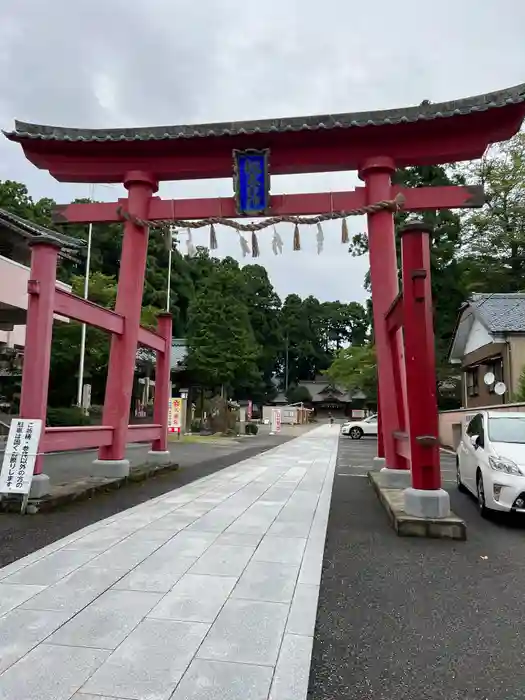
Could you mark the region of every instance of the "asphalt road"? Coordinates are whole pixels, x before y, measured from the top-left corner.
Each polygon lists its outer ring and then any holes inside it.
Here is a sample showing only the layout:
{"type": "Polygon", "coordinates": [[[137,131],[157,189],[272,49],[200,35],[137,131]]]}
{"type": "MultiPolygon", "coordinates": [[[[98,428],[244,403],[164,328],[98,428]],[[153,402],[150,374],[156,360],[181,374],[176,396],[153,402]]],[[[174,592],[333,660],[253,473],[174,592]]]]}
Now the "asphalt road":
{"type": "Polygon", "coordinates": [[[309,700],[495,700],[521,700],[525,695],[525,666],[523,662],[525,605],[522,598],[525,587],[525,528],[522,521],[505,518],[486,522],[479,516],[474,500],[456,491],[454,480],[454,457],[442,455],[444,486],[450,490],[452,509],[468,523],[468,542],[396,537],[364,474],[375,452],[375,441],[341,439],[327,536],[309,690],[309,700]]]}
{"type": "MultiPolygon", "coordinates": [[[[284,443],[295,437],[293,431],[285,431],[279,436],[262,435],[225,447],[214,445],[191,444],[179,445],[179,470],[165,473],[139,483],[129,483],[117,490],[97,494],[91,499],[72,503],[55,511],[23,516],[9,513],[0,513],[0,568],[77,530],[207,475],[284,443]]],[[[94,455],[89,452],[75,455],[57,455],[59,465],[67,473],[90,463],[94,455]]],[[[136,460],[140,458],[140,447],[133,452],[136,460]]]]}

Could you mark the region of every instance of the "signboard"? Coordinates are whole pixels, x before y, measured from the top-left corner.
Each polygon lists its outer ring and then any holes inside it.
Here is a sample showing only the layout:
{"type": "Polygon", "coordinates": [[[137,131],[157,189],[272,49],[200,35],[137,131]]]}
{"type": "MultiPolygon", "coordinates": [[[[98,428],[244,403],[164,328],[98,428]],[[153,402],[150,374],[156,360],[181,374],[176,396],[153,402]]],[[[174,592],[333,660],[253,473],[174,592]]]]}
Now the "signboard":
{"type": "Polygon", "coordinates": [[[252,413],[253,405],[251,400],[248,401],[247,410],[247,416],[248,420],[251,420],[252,416],[252,413]]]}
{"type": "Polygon", "coordinates": [[[364,419],[365,417],[365,411],[362,409],[352,409],[352,418],[360,419],[364,419]]]}
{"type": "Polygon", "coordinates": [[[272,409],[271,416],[271,426],[270,435],[275,434],[280,432],[281,428],[281,409],[272,409]]]}
{"type": "Polygon", "coordinates": [[[42,427],[42,421],[38,419],[12,419],[0,475],[0,493],[11,493],[27,495],[30,489],[36,460],[42,427]]]}
{"type": "Polygon", "coordinates": [[[250,149],[244,151],[234,150],[234,183],[237,214],[245,216],[255,216],[262,215],[268,212],[270,205],[270,184],[268,164],[269,156],[269,150],[259,150],[250,149]]]}
{"type": "Polygon", "coordinates": [[[168,415],[168,433],[175,433],[180,432],[182,425],[182,415],[183,399],[179,398],[169,398],[168,415]]]}

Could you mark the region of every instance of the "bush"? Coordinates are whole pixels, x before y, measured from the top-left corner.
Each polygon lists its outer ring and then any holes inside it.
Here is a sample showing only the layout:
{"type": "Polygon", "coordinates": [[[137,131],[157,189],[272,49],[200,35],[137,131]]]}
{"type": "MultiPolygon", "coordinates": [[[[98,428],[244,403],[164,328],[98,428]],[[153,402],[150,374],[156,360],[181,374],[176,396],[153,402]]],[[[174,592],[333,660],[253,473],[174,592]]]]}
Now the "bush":
{"type": "Polygon", "coordinates": [[[245,434],[248,435],[257,435],[259,429],[257,424],[253,423],[246,423],[245,426],[245,434]]]}
{"type": "Polygon", "coordinates": [[[222,434],[223,437],[236,437],[237,435],[237,431],[233,429],[230,428],[225,431],[222,434]]]}
{"type": "Polygon", "coordinates": [[[91,425],[91,421],[90,417],[85,415],[81,409],[77,407],[63,407],[59,408],[48,408],[46,424],[51,427],[61,427],[80,426],[91,425]]]}
{"type": "Polygon", "coordinates": [[[89,409],[89,414],[90,416],[95,418],[95,417],[99,418],[102,417],[104,407],[101,405],[91,405],[89,409]]]}

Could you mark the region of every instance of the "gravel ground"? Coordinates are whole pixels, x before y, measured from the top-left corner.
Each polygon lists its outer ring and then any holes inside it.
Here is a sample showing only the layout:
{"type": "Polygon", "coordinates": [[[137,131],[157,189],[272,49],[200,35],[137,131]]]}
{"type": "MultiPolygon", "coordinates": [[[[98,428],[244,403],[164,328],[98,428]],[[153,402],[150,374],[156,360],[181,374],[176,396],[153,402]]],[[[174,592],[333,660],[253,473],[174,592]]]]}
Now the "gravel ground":
{"type": "Polygon", "coordinates": [[[444,454],[442,464],[445,486],[450,489],[453,510],[467,521],[468,542],[397,538],[367,480],[361,476],[375,451],[374,440],[354,442],[342,439],[340,445],[325,552],[308,698],[315,700],[520,700],[525,696],[525,667],[523,663],[524,631],[522,622],[525,611],[522,594],[525,587],[525,528],[522,520],[502,518],[487,522],[481,519],[471,498],[458,493],[452,483],[454,458],[444,454]]]}
{"type": "Polygon", "coordinates": [[[206,452],[207,458],[197,464],[182,462],[180,469],[139,483],[130,483],[120,489],[97,495],[91,499],[70,504],[56,511],[23,517],[17,514],[0,513],[0,568],[86,526],[184,485],[291,440],[294,434],[256,438],[244,449],[236,449],[225,454],[219,450],[212,458],[208,449],[206,452]]]}

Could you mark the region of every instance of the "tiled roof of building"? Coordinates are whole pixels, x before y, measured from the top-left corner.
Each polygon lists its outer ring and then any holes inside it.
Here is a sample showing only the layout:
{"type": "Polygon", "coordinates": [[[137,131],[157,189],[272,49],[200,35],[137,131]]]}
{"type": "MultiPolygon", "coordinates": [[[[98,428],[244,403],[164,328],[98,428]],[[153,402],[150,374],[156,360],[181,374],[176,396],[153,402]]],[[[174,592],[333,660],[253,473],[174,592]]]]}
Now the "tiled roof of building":
{"type": "Polygon", "coordinates": [[[525,102],[525,83],[507,89],[462,99],[434,104],[426,100],[417,106],[385,110],[318,115],[313,116],[202,124],[112,129],[90,129],[49,126],[16,121],[14,131],[3,132],[10,140],[19,141],[28,139],[52,141],[83,142],[103,142],[167,140],[288,132],[327,130],[400,124],[454,117],[525,102]]]}
{"type": "Polygon", "coordinates": [[[27,220],[4,209],[0,209],[0,226],[8,229],[29,241],[34,238],[44,236],[57,242],[61,247],[61,255],[64,257],[71,257],[87,244],[83,240],[71,237],[46,228],[27,220]]]}
{"type": "Polygon", "coordinates": [[[493,294],[473,294],[469,303],[475,314],[491,333],[502,333],[525,332],[525,293],[497,293],[493,294]]]}
{"type": "Polygon", "coordinates": [[[180,371],[186,369],[186,361],[188,352],[187,341],[183,338],[172,338],[171,357],[171,369],[175,371],[180,371]]]}
{"type": "Polygon", "coordinates": [[[337,399],[342,402],[350,402],[354,399],[359,399],[366,398],[364,394],[357,390],[353,392],[348,392],[341,386],[335,386],[326,381],[300,381],[297,385],[307,388],[312,398],[312,402],[317,402],[330,401],[332,398],[337,399]]]}
{"type": "MultiPolygon", "coordinates": [[[[188,350],[186,338],[172,338],[171,354],[170,361],[170,369],[174,372],[180,372],[186,369],[186,362],[188,350]]],[[[137,351],[137,358],[142,361],[156,365],[156,353],[149,348],[139,347],[137,351]]]]}

